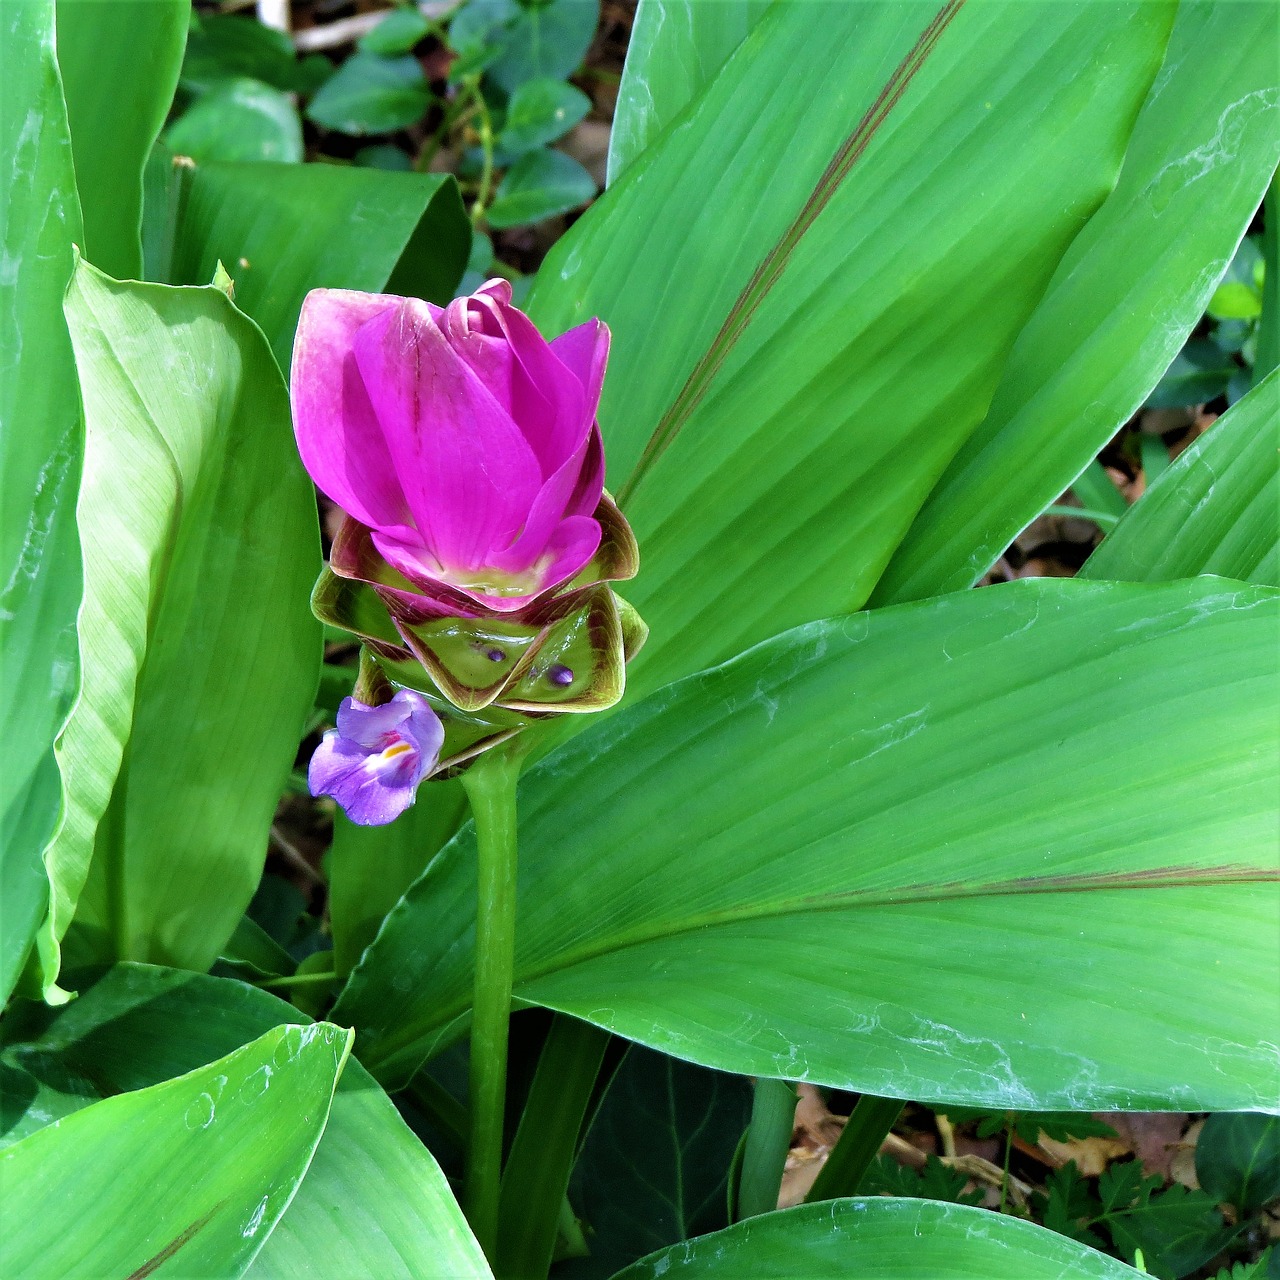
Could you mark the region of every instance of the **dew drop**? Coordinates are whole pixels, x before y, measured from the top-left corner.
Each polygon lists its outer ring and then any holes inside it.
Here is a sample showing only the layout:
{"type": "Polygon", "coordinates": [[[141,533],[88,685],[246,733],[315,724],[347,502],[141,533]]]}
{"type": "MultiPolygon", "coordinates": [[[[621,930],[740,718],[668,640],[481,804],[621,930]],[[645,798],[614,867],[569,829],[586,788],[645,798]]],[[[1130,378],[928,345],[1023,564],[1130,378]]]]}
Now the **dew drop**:
{"type": "Polygon", "coordinates": [[[565,665],[557,663],[552,665],[547,672],[547,678],[554,684],[561,687],[566,687],[573,683],[575,677],[572,669],[565,665]]]}
{"type": "Polygon", "coordinates": [[[506,660],[507,655],[505,651],[498,647],[491,647],[486,652],[486,656],[491,662],[500,663],[506,660]]]}

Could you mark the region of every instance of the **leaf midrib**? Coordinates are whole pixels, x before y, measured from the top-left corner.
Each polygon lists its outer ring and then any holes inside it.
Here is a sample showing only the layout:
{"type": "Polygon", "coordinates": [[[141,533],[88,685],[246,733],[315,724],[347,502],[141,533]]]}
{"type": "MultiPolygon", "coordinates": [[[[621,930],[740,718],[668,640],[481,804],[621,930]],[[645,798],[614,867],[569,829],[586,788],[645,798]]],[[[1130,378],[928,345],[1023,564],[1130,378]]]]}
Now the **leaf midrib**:
{"type": "Polygon", "coordinates": [[[766,254],[730,308],[718,332],[655,427],[633,471],[619,491],[618,504],[624,506],[694,412],[756,312],[785,271],[792,255],[884,124],[967,0],[945,0],[849,135],[844,139],[791,223],[766,254]]]}
{"type": "MultiPolygon", "coordinates": [[[[616,952],[709,929],[722,928],[749,921],[854,909],[970,900],[978,898],[1106,891],[1167,889],[1253,883],[1280,883],[1280,868],[1239,864],[1222,864],[1205,867],[1183,866],[1149,868],[1142,871],[1030,877],[1004,881],[923,883],[878,890],[863,889],[746,904],[671,920],[653,922],[605,936],[564,952],[516,976],[515,993],[528,1000],[527,986],[544,978],[616,952]]],[[[380,1040],[372,1061],[364,1064],[373,1070],[413,1044],[428,1040],[470,1009],[469,995],[440,1006],[430,1027],[380,1040]]]]}

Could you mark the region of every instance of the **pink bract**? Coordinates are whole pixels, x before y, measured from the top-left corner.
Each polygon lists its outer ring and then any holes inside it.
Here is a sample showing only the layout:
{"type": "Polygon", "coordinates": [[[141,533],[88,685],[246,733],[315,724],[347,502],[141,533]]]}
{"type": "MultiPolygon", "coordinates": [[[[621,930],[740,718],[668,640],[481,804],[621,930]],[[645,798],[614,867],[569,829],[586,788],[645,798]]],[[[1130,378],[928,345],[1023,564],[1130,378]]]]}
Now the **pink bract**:
{"type": "Polygon", "coordinates": [[[609,345],[608,327],[594,319],[548,342],[511,302],[510,284],[498,279],[443,308],[419,300],[341,290],[314,290],[304,302],[295,343],[291,381],[294,422],[301,459],[319,488],[353,518],[368,527],[377,552],[424,595],[456,599],[458,591],[485,610],[512,613],[573,577],[591,560],[601,541],[601,527],[594,515],[604,490],[603,453],[596,416],[609,345]]]}

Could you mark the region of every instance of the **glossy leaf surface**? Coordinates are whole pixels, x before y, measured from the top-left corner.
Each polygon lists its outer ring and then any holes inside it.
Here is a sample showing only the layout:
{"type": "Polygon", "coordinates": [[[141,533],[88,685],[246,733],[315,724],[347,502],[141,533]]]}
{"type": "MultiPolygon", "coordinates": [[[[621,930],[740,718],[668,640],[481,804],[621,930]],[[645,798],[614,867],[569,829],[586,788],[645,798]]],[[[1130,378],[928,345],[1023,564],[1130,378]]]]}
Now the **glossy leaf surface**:
{"type": "Polygon", "coordinates": [[[194,1275],[241,1276],[286,1207],[307,1168],[325,1124],[337,1080],[349,1053],[351,1033],[323,1022],[313,1026],[280,1026],[208,1066],[146,1089],[107,1098],[38,1131],[0,1152],[0,1192],[7,1204],[23,1204],[25,1212],[8,1220],[0,1244],[0,1271],[10,1276],[194,1275]]]}
{"type": "Polygon", "coordinates": [[[0,354],[0,664],[6,688],[0,702],[0,1004],[16,983],[49,894],[39,855],[58,818],[60,782],[52,745],[74,698],[78,677],[74,622],[80,598],[80,555],[75,523],[75,496],[80,463],[79,408],[71,347],[61,309],[61,296],[73,266],[72,241],[82,236],[71,147],[55,57],[53,6],[14,4],[0,11],[0,252],[11,268],[0,277],[0,313],[5,318],[0,354]]]}
{"type": "Polygon", "coordinates": [[[66,305],[85,409],[87,446],[77,517],[85,552],[85,601],[77,622],[84,687],[58,748],[66,802],[66,819],[46,855],[54,903],[40,942],[46,984],[56,979],[59,943],[86,882],[90,889],[79,913],[89,956],[160,961],[201,969],[210,965],[237,924],[261,875],[271,818],[313,699],[322,637],[306,601],[320,562],[314,495],[295,453],[285,388],[261,333],[217,289],[179,290],[156,285],[116,284],[83,264],[73,280],[66,305]]]}
{"type": "Polygon", "coordinates": [[[1025,1221],[966,1206],[929,1201],[879,1198],[837,1200],[755,1217],[723,1231],[653,1255],[621,1273],[616,1280],[657,1280],[661,1276],[692,1280],[703,1276],[735,1280],[748,1274],[755,1280],[841,1280],[854,1275],[860,1280],[1044,1280],[1130,1280],[1140,1273],[1111,1257],[1025,1221]]]}
{"type": "Polygon", "coordinates": [[[1277,435],[1280,430],[1280,371],[1275,371],[1227,411],[1206,433],[1186,449],[1104,540],[1081,571],[1086,578],[1151,582],[1211,573],[1280,587],[1280,458],[1277,454],[1277,435]]]}
{"type": "Polygon", "coordinates": [[[1164,4],[957,5],[831,2],[775,5],[673,128],[552,249],[531,295],[530,311],[548,334],[601,315],[615,336],[601,410],[611,477],[645,552],[628,595],[651,627],[651,639],[633,667],[633,690],[647,690],[800,622],[859,608],[938,475],[985,413],[1009,349],[1068,245],[1114,182],[1133,120],[1162,58],[1173,10],[1164,4]]]}
{"type": "MultiPolygon", "coordinates": [[[[258,1279],[370,1274],[403,1280],[443,1274],[452,1277],[487,1277],[489,1272],[435,1161],[408,1129],[388,1098],[357,1062],[350,1061],[344,1070],[325,1131],[303,1183],[250,1271],[258,1279]]],[[[96,1099],[98,1091],[135,1090],[197,1068],[278,1025],[299,1020],[297,1009],[266,993],[238,982],[126,963],[86,981],[81,998],[52,1018],[23,1008],[18,1014],[30,1020],[6,1027],[8,1042],[0,1064],[25,1062],[46,1087],[39,1109],[74,1109],[96,1099]],[[83,1081],[79,1094],[68,1082],[83,1081]]]]}
{"type": "MultiPolygon", "coordinates": [[[[1273,1108],[1280,1082],[1264,1029],[1280,1012],[1271,976],[1275,958],[1276,592],[1210,578],[1153,587],[1034,580],[799,628],[595,726],[532,770],[523,787],[515,993],[681,1057],[746,1074],[798,1078],[890,1096],[1020,1109],[1273,1108]],[[1218,964],[1225,935],[1232,936],[1232,965],[1218,964]]],[[[390,916],[333,1011],[361,1030],[360,1059],[384,1080],[400,1081],[436,1046],[461,1033],[469,1007],[475,885],[471,828],[450,843],[390,916]]]]}
{"type": "Polygon", "coordinates": [[[147,158],[173,102],[185,45],[191,6],[183,0],[62,0],[57,6],[57,51],[64,87],[85,231],[80,247],[87,259],[117,279],[139,279],[142,274],[141,229],[143,196],[143,174],[147,158]]]}
{"type": "Polygon", "coordinates": [[[610,137],[607,182],[611,185],[628,165],[639,156],[717,74],[724,63],[768,9],[773,0],[719,0],[715,3],[683,3],[678,0],[639,0],[631,34],[610,137]]]}
{"type": "Polygon", "coordinates": [[[282,369],[288,370],[296,322],[306,293],[318,287],[394,292],[446,303],[464,270],[470,246],[470,229],[455,182],[450,176],[409,174],[317,164],[299,165],[216,164],[199,167],[181,179],[169,197],[176,228],[172,257],[149,265],[151,274],[175,284],[207,284],[220,260],[235,283],[235,301],[266,333],[282,369]]]}
{"type": "Polygon", "coordinates": [[[1117,187],[1066,254],[1045,297],[1019,337],[986,418],[947,469],[885,571],[871,602],[884,605],[969,586],[988,569],[1016,534],[1058,496],[1147,397],[1200,317],[1255,210],[1280,157],[1280,77],[1274,51],[1280,38],[1280,9],[1228,0],[1189,0],[1180,6],[1166,61],[1138,120],[1117,187]]]}

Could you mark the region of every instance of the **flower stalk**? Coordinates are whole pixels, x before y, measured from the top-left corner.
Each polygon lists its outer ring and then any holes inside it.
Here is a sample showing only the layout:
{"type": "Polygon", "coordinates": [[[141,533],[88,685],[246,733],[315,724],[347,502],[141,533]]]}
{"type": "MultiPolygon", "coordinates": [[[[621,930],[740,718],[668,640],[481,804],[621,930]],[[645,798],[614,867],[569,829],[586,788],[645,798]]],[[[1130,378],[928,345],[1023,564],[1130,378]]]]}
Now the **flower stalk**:
{"type": "Polygon", "coordinates": [[[472,1228],[490,1260],[496,1252],[501,1175],[510,1007],[513,982],[517,881],[516,786],[529,744],[525,733],[480,757],[462,777],[475,820],[478,855],[478,898],[474,992],[470,1047],[470,1126],[463,1203],[472,1228]]]}

